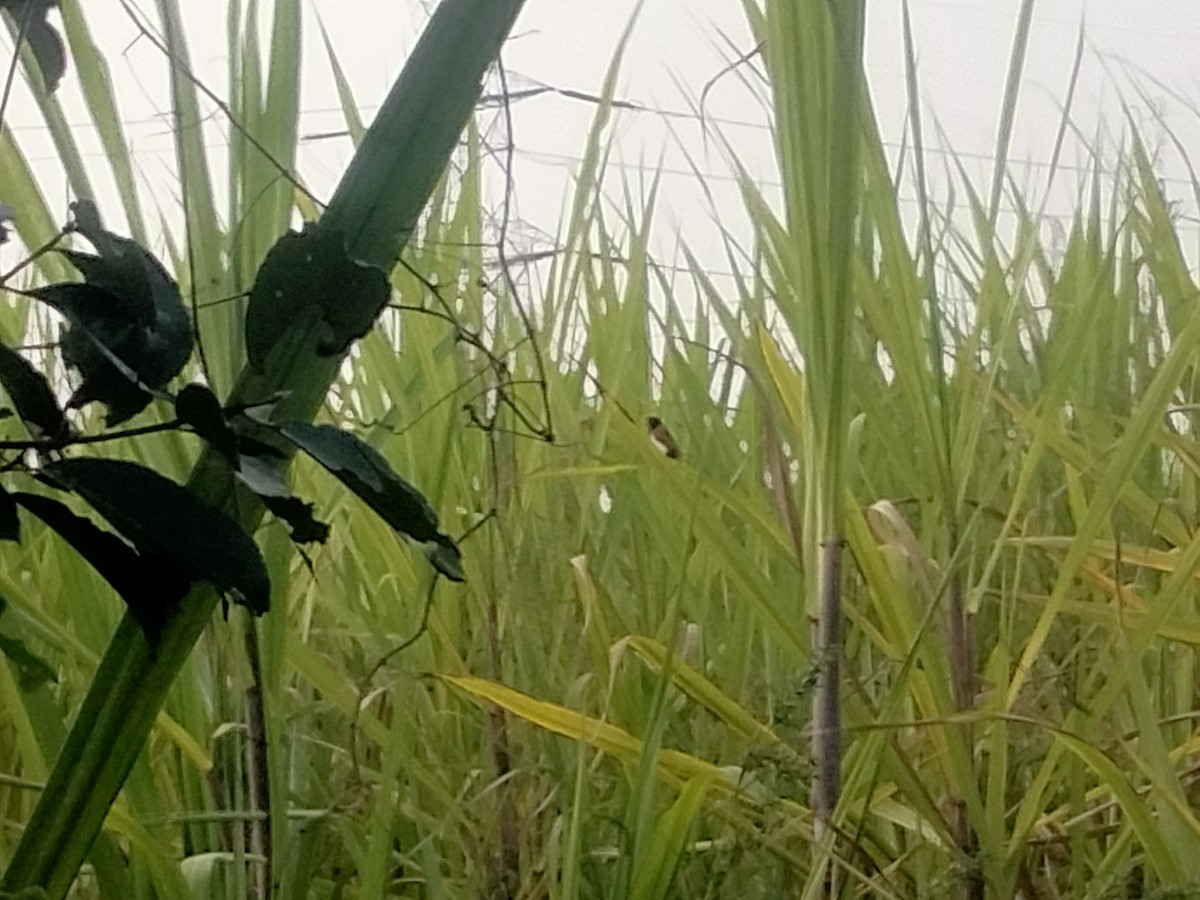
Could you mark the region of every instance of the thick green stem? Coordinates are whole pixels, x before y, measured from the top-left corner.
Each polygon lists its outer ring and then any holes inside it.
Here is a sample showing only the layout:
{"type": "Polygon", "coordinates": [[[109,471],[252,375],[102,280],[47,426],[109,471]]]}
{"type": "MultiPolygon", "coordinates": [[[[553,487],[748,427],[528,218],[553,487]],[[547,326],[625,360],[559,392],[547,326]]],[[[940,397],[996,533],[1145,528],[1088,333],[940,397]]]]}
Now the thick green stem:
{"type": "Polygon", "coordinates": [[[59,757],[71,765],[56,765],[3,880],[3,889],[15,892],[26,887],[41,886],[52,899],[65,896],[115,798],[137,758],[173,680],[209,620],[218,600],[210,586],[195,589],[167,624],[156,652],[152,652],[139,626],[127,614],[120,623],[59,757]]]}
{"type": "MultiPolygon", "coordinates": [[[[325,214],[330,224],[346,236],[346,250],[353,260],[390,270],[413,229],[476,103],[485,71],[497,55],[522,6],[524,0],[443,0],[385,101],[325,214]]],[[[210,619],[219,598],[209,586],[198,586],[166,620],[159,643],[152,650],[137,624],[127,614],[117,628],[50,777],[0,885],[0,891],[15,893],[40,886],[50,900],[64,897],[147,738],[172,683],[210,619]]],[[[231,400],[262,402],[283,393],[278,405],[281,415],[310,421],[340,370],[341,358],[318,354],[320,324],[298,309],[292,329],[282,338],[289,346],[272,357],[278,364],[266,375],[244,370],[231,400]]],[[[262,516],[261,505],[234,491],[226,463],[208,452],[199,461],[188,485],[203,499],[232,513],[251,532],[262,516]]],[[[349,308],[362,298],[344,297],[349,308]]]]}

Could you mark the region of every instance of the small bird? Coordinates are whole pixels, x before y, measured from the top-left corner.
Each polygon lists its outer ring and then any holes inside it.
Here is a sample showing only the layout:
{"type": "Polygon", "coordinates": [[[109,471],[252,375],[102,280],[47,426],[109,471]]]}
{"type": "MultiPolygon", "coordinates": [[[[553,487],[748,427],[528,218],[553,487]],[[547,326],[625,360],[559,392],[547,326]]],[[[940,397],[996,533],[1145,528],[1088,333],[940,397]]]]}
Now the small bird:
{"type": "Polygon", "coordinates": [[[680,450],[674,438],[661,419],[655,416],[649,416],[646,421],[651,439],[661,452],[671,459],[676,459],[680,457],[680,450]]]}

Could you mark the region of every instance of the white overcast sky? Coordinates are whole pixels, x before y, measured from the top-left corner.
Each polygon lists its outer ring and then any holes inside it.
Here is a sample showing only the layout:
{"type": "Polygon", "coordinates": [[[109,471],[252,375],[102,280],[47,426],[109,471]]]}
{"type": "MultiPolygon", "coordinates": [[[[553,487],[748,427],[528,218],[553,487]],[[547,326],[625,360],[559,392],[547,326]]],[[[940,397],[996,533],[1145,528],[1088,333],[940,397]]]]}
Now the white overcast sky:
{"type": "MultiPolygon", "coordinates": [[[[1188,149],[1200,148],[1200,78],[1195,67],[1200,38],[1200,4],[1195,0],[1043,0],[1037,5],[1010,158],[1017,180],[1036,196],[1042,189],[1081,28],[1086,43],[1072,120],[1081,138],[1122,134],[1126,103],[1154,145],[1165,143],[1156,113],[1188,149]]],[[[720,271],[723,266],[708,204],[687,165],[688,153],[705,173],[726,227],[735,227],[739,202],[716,144],[704,141],[692,113],[704,85],[752,45],[739,0],[643,0],[619,83],[618,97],[660,112],[618,112],[615,122],[617,171],[638,183],[642,166],[663,168],[655,247],[668,258],[680,234],[720,271]]],[[[911,0],[927,140],[953,149],[983,185],[990,170],[1006,73],[1020,3],[1014,0],[911,0]]],[[[339,129],[343,124],[317,20],[323,24],[368,120],[401,67],[432,5],[415,0],[309,0],[305,7],[302,135],[318,135],[339,129]]],[[[542,84],[583,92],[597,92],[619,40],[637,5],[633,0],[530,0],[504,57],[514,88],[542,84]]],[[[148,42],[142,41],[117,0],[90,0],[84,5],[97,39],[109,54],[122,113],[148,195],[147,209],[176,207],[169,125],[160,115],[168,106],[164,61],[148,42]]],[[[593,109],[588,102],[545,94],[514,108],[518,216],[536,228],[554,234],[593,109]]],[[[868,72],[881,126],[889,144],[900,144],[906,109],[900,0],[868,0],[868,72]]],[[[751,171],[769,187],[773,180],[767,112],[738,76],[719,79],[706,99],[705,110],[751,171]]],[[[196,70],[217,92],[223,92],[226,67],[226,2],[182,2],[196,70]]],[[[68,196],[35,113],[17,96],[8,111],[19,141],[45,178],[48,199],[65,213],[68,196]]],[[[350,155],[350,142],[345,137],[305,141],[300,159],[301,174],[319,196],[329,194],[350,155]]],[[[103,165],[69,71],[60,94],[102,181],[103,165]]],[[[1087,162],[1083,144],[1073,139],[1064,158],[1066,186],[1046,204],[1050,216],[1070,211],[1073,186],[1082,173],[1069,168],[1087,162]]],[[[1161,162],[1169,192],[1193,210],[1187,168],[1168,146],[1161,162]]],[[[210,126],[209,142],[218,158],[227,127],[217,115],[210,126]]],[[[153,20],[154,3],[133,0],[153,20]]],[[[272,3],[263,0],[264,35],[272,3]]],[[[930,160],[935,171],[945,162],[935,151],[930,160]]]]}

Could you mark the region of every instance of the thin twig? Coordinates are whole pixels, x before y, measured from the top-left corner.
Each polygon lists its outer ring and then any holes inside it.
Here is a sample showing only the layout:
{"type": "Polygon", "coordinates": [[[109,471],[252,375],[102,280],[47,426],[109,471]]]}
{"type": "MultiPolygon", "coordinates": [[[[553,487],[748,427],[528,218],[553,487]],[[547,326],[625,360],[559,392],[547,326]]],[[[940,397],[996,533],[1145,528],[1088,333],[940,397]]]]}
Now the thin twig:
{"type": "Polygon", "coordinates": [[[221,111],[233,128],[247,140],[256,150],[262,154],[278,173],[315,204],[322,207],[325,205],[302,184],[292,172],[276,159],[272,153],[237,120],[228,104],[224,101],[182,63],[164,41],[152,32],[142,21],[137,12],[128,0],[120,0],[122,7],[140,34],[152,43],[170,62],[173,68],[181,74],[221,111]]]}
{"type": "MultiPolygon", "coordinates": [[[[390,308],[433,316],[447,322],[455,327],[457,339],[475,348],[487,358],[497,377],[497,385],[495,389],[499,403],[511,409],[525,427],[540,440],[547,440],[545,428],[535,422],[518,407],[505,388],[514,384],[521,383],[510,378],[508,364],[482,340],[479,334],[465,327],[454,314],[452,307],[441,294],[440,288],[405,259],[401,258],[399,263],[430,292],[446,312],[441,312],[422,306],[399,304],[389,304],[390,308]]],[[[545,393],[545,377],[543,373],[538,383],[545,393]]],[[[527,331],[527,339],[534,343],[535,337],[531,331],[527,331]]]]}
{"type": "MultiPolygon", "coordinates": [[[[505,189],[503,197],[500,230],[496,246],[500,268],[526,332],[532,337],[536,332],[530,315],[525,307],[510,270],[506,253],[507,234],[511,215],[511,202],[515,187],[513,172],[513,161],[515,148],[511,104],[506,102],[502,107],[506,128],[504,153],[505,189]]],[[[531,344],[538,376],[541,381],[541,391],[545,417],[545,427],[542,435],[547,442],[553,442],[554,435],[546,367],[536,339],[532,339],[531,344]]],[[[503,93],[507,95],[509,90],[506,71],[502,58],[498,55],[496,65],[503,93]]]]}
{"type": "Polygon", "coordinates": [[[173,430],[181,429],[184,423],[177,419],[168,422],[117,431],[91,435],[76,435],[66,439],[41,439],[0,441],[0,450],[59,450],[71,446],[99,443],[173,430]]]}
{"type": "Polygon", "coordinates": [[[8,281],[42,256],[54,249],[67,233],[65,229],[59,231],[55,236],[38,248],[7,272],[0,276],[0,286],[15,293],[15,289],[5,287],[8,281]]]}

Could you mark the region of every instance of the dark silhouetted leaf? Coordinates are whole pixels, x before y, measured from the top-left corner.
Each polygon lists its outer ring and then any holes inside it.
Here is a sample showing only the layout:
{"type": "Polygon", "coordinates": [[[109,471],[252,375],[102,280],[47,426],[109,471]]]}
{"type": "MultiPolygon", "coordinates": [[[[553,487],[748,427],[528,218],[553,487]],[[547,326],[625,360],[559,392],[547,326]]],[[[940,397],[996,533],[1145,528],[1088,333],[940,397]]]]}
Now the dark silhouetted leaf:
{"type": "Polygon", "coordinates": [[[64,282],[29,289],[28,294],[46,303],[64,315],[70,322],[79,321],[108,327],[97,327],[95,331],[98,338],[106,339],[106,344],[119,350],[118,343],[135,324],[127,314],[120,299],[105,288],[78,282],[64,282]]]}
{"type": "Polygon", "coordinates": [[[19,27],[26,21],[25,39],[31,48],[41,74],[44,85],[49,94],[55,91],[66,70],[66,52],[60,35],[46,20],[48,8],[57,4],[57,0],[1,0],[0,9],[6,9],[19,27]]]}
{"type": "Polygon", "coordinates": [[[287,524],[291,538],[297,543],[326,543],[330,526],[313,518],[313,504],[305,502],[291,495],[286,483],[283,460],[275,456],[242,455],[237,475],[239,480],[260,498],[269,511],[287,524]]]}
{"type": "Polygon", "coordinates": [[[32,22],[26,37],[37,61],[47,92],[52,93],[56,90],[66,70],[66,54],[62,39],[58,32],[42,18],[32,22]]]}
{"type": "Polygon", "coordinates": [[[291,539],[298,544],[311,543],[324,544],[328,538],[329,528],[327,524],[316,519],[313,514],[314,505],[292,496],[280,497],[260,495],[264,504],[271,513],[288,525],[291,539]]]}
{"type": "Polygon", "coordinates": [[[426,545],[427,556],[430,562],[442,575],[455,582],[462,582],[466,580],[461,565],[461,554],[456,544],[448,538],[442,536],[437,542],[426,545]]]}
{"type": "Polygon", "coordinates": [[[20,537],[19,521],[15,499],[0,484],[0,540],[18,542],[20,537]]]}
{"type": "Polygon", "coordinates": [[[124,315],[118,299],[108,291],[83,283],[60,283],[32,289],[29,294],[59,311],[67,319],[67,327],[62,330],[60,344],[63,361],[81,375],[81,383],[66,404],[74,409],[99,400],[108,406],[107,421],[109,425],[119,424],[143,410],[153,396],[139,386],[133,367],[145,344],[143,330],[124,315]]]}
{"type": "Polygon", "coordinates": [[[135,242],[103,229],[94,203],[82,199],[72,206],[76,216],[75,229],[93,243],[100,255],[63,251],[85,277],[87,284],[70,283],[54,284],[29,291],[30,295],[56,308],[68,321],[61,340],[63,360],[81,374],[82,382],[67,405],[75,408],[96,400],[109,406],[106,421],[112,427],[140,412],[155,394],[180,372],[192,352],[193,338],[191,322],[174,281],[155,258],[135,242]]]}
{"type": "Polygon", "coordinates": [[[183,307],[176,283],[154,255],[145,250],[137,242],[104,229],[97,206],[90,200],[81,198],[70,206],[74,215],[74,229],[95,247],[99,256],[68,250],[61,251],[83,275],[87,283],[108,291],[119,298],[124,312],[131,319],[143,327],[153,327],[160,311],[183,307]]]}
{"type": "Polygon", "coordinates": [[[154,306],[146,270],[138,258],[126,254],[114,259],[108,259],[92,254],[64,249],[57,251],[67,258],[82,275],[89,286],[102,290],[111,296],[113,311],[129,322],[144,327],[152,326],[154,318],[154,306]]]}
{"type": "Polygon", "coordinates": [[[43,375],[18,353],[0,342],[0,382],[11,399],[19,416],[35,437],[57,438],[65,435],[68,427],[54,394],[43,375]]]}
{"type": "Polygon", "coordinates": [[[12,496],[20,506],[38,518],[61,537],[93,567],[117,592],[127,604],[135,619],[151,639],[156,639],[169,612],[175,608],[188,591],[191,579],[169,560],[157,555],[140,553],[118,536],[101,528],[87,518],[77,515],[61,502],[48,497],[26,493],[17,493],[12,496]]]}
{"type": "Polygon", "coordinates": [[[270,583],[266,568],[256,545],[234,521],[218,509],[203,502],[184,487],[144,467],[125,461],[95,458],[59,460],[44,467],[44,473],[79,494],[145,556],[157,556],[171,561],[192,579],[207,580],[222,591],[231,592],[252,611],[259,615],[269,609],[270,583]]]}
{"type": "Polygon", "coordinates": [[[353,434],[330,425],[317,425],[296,421],[278,425],[279,432],[328,470],[361,498],[394,529],[421,543],[431,543],[442,549],[429,557],[439,572],[456,581],[463,581],[456,544],[440,531],[437,514],[420,491],[396,473],[380,453],[353,434]]]}
{"type": "Polygon", "coordinates": [[[343,235],[319,225],[309,224],[303,232],[290,232],[282,236],[269,251],[258,272],[249,299],[246,321],[246,342],[249,361],[259,372],[264,371],[272,348],[306,307],[317,306],[325,327],[316,351],[325,355],[335,355],[342,352],[356,339],[366,334],[391,295],[386,274],[382,270],[353,261],[347,256],[343,235]]]}
{"type": "Polygon", "coordinates": [[[289,454],[274,446],[258,439],[239,432],[238,437],[239,447],[243,455],[278,460],[284,460],[288,458],[289,454]]]}
{"type": "Polygon", "coordinates": [[[237,465],[238,453],[238,438],[227,422],[220,401],[208,387],[198,384],[190,384],[181,389],[175,400],[176,416],[185,423],[229,460],[231,464],[237,465]]]}

